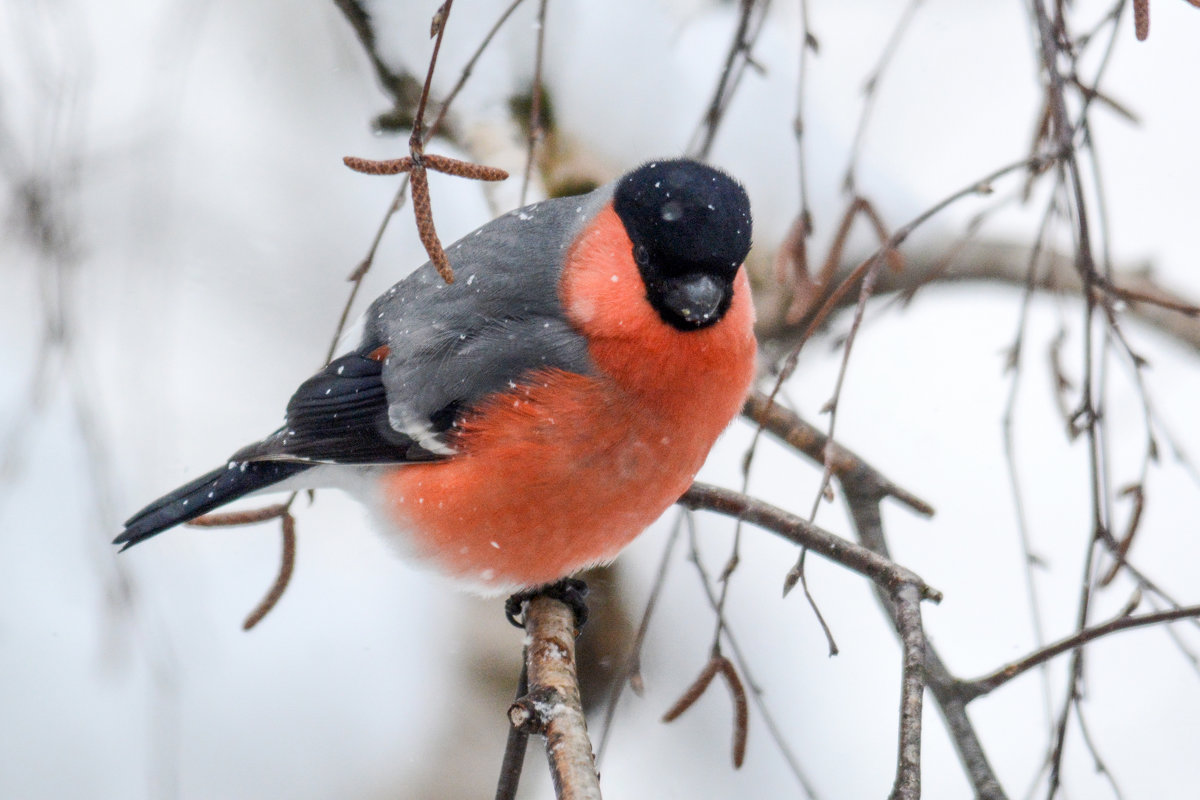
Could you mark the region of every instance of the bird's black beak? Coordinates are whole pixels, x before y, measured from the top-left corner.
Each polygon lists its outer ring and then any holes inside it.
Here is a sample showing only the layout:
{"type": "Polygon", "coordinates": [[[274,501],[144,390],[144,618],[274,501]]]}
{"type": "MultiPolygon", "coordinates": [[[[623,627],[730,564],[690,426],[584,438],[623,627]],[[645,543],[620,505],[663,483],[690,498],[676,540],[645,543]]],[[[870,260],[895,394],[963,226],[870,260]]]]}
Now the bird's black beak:
{"type": "Polygon", "coordinates": [[[666,279],[663,283],[661,294],[662,303],[684,327],[702,328],[718,321],[727,309],[731,300],[732,288],[717,277],[707,273],[694,273],[666,279]]]}

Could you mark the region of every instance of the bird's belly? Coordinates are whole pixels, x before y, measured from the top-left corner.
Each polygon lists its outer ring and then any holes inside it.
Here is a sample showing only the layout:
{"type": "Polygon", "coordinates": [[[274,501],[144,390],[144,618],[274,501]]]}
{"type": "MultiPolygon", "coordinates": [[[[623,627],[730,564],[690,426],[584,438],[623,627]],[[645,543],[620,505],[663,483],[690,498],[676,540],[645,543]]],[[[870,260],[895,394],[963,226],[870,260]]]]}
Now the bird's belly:
{"type": "Polygon", "coordinates": [[[677,416],[661,415],[589,377],[560,373],[494,398],[466,423],[458,440],[459,455],[440,462],[402,466],[383,477],[384,513],[393,525],[405,531],[413,550],[441,571],[481,587],[500,591],[552,582],[590,565],[610,560],[686,490],[732,413],[679,425],[677,416]]]}

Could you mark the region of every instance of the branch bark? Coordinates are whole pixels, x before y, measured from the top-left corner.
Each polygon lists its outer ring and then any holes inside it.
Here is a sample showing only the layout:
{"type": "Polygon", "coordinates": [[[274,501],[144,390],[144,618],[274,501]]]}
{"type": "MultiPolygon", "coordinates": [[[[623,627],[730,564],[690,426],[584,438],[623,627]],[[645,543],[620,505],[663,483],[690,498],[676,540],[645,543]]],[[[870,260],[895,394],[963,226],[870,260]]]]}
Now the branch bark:
{"type": "Polygon", "coordinates": [[[509,717],[513,727],[524,733],[538,733],[545,737],[546,748],[557,799],[562,800],[600,800],[601,796],[595,762],[582,707],[575,664],[575,613],[562,601],[539,595],[528,602],[523,617],[528,640],[526,659],[529,691],[510,706],[509,717]]]}
{"type": "Polygon", "coordinates": [[[880,587],[894,593],[904,586],[914,586],[921,598],[937,602],[941,600],[941,592],[925,583],[918,575],[869,549],[828,532],[796,515],[745,494],[697,482],[677,502],[690,509],[714,511],[758,526],[871,579],[880,587]]]}
{"type": "MultiPolygon", "coordinates": [[[[923,641],[923,677],[941,713],[963,767],[974,789],[977,800],[1006,800],[1007,796],[993,770],[977,734],[966,712],[967,702],[957,692],[957,681],[947,668],[932,644],[923,641]]],[[[859,473],[864,482],[857,482],[854,475],[841,476],[840,480],[857,535],[861,544],[882,557],[888,558],[889,552],[883,530],[880,503],[884,495],[879,487],[871,484],[869,473],[859,473]]],[[[895,598],[876,585],[876,596],[896,631],[905,650],[905,663],[918,642],[909,636],[912,624],[895,598]]],[[[904,717],[902,713],[901,726],[901,758],[905,755],[904,717]]],[[[896,789],[900,790],[904,764],[899,763],[896,789]]]]}
{"type": "Polygon", "coordinates": [[[920,767],[923,697],[926,682],[924,666],[925,640],[920,609],[921,598],[912,585],[902,587],[893,595],[891,604],[903,652],[897,771],[891,796],[892,800],[917,800],[921,793],[921,772],[920,767]]]}
{"type": "Polygon", "coordinates": [[[1093,640],[1121,631],[1185,619],[1200,617],[1200,604],[1135,616],[1122,616],[1077,632],[1007,665],[986,676],[970,681],[960,681],[958,690],[967,701],[988,693],[1008,682],[1019,675],[1061,654],[1077,650],[1093,640]]]}
{"type": "MultiPolygon", "coordinates": [[[[970,282],[991,283],[1024,288],[1028,281],[1028,247],[994,240],[974,240],[954,249],[949,259],[942,251],[905,251],[905,269],[901,271],[881,270],[875,288],[876,298],[890,293],[910,296],[928,285],[970,282]]],[[[1195,302],[1157,281],[1148,263],[1125,264],[1112,275],[1110,293],[1126,301],[1128,315],[1166,334],[1195,351],[1200,352],[1200,317],[1190,312],[1195,302]]],[[[789,343],[803,333],[803,325],[790,325],[785,322],[785,313],[790,304],[790,298],[770,296],[770,290],[756,293],[761,320],[757,331],[761,342],[789,343]]],[[[1082,289],[1082,281],[1072,255],[1050,252],[1038,272],[1035,288],[1048,293],[1078,296],[1082,289]]],[[[841,307],[853,306],[857,298],[850,292],[840,303],[841,307]]],[[[828,284],[835,287],[850,271],[846,267],[828,284]]]]}
{"type": "Polygon", "coordinates": [[[933,516],[934,510],[932,506],[911,492],[896,485],[854,452],[834,441],[822,430],[801,418],[793,411],[777,403],[771,403],[766,394],[754,390],[747,399],[742,414],[771,434],[818,464],[828,464],[834,477],[850,477],[860,486],[870,485],[886,496],[892,497],[922,516],[933,516]]]}

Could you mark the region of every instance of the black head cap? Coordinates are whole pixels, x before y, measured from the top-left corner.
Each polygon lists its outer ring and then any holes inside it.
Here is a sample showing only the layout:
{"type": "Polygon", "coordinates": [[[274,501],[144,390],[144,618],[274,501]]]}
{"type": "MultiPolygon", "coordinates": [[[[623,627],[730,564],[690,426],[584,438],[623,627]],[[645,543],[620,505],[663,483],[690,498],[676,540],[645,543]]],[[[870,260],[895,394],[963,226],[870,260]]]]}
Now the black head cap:
{"type": "Polygon", "coordinates": [[[682,159],[650,162],[625,175],[618,183],[613,196],[614,207],[632,242],[634,256],[647,288],[648,300],[664,320],[679,330],[696,330],[719,322],[732,301],[732,280],[750,249],[752,224],[748,197],[739,183],[721,171],[695,161],[682,159]]]}

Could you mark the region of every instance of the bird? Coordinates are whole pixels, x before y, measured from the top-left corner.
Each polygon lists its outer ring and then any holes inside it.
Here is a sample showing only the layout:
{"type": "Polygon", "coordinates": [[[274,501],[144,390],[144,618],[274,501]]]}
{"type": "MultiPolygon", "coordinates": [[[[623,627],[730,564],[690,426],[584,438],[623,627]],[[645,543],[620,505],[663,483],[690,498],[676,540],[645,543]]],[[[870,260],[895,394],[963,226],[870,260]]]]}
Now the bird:
{"type": "Polygon", "coordinates": [[[373,301],[361,319],[361,339],[299,386],[287,405],[283,427],[234,453],[226,463],[149,504],[130,518],[115,541],[123,550],[249,494],[335,487],[359,500],[400,553],[485,596],[534,589],[611,560],[688,489],[717,438],[741,409],[755,375],[754,311],[744,262],[751,246],[752,221],[748,194],[737,180],[713,166],[684,158],[650,161],[587,194],[546,200],[503,214],[445,249],[456,278],[447,284],[428,262],[373,301]]]}

